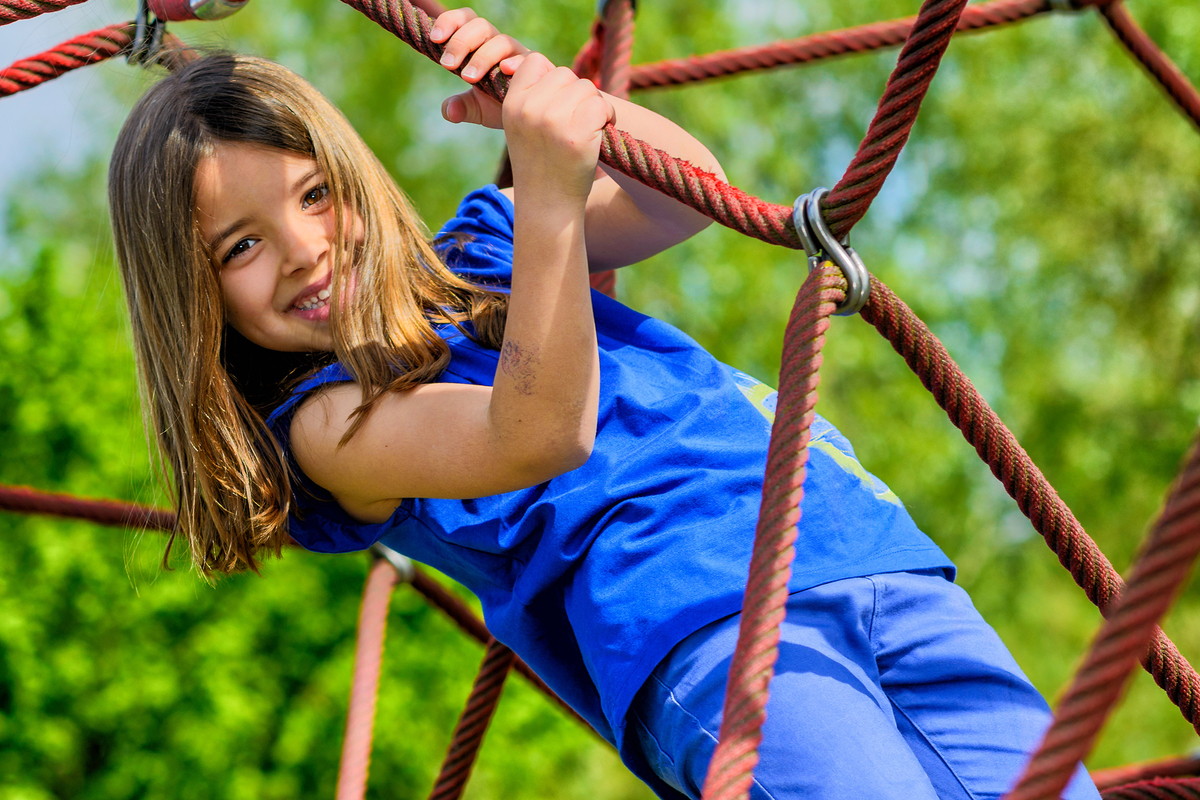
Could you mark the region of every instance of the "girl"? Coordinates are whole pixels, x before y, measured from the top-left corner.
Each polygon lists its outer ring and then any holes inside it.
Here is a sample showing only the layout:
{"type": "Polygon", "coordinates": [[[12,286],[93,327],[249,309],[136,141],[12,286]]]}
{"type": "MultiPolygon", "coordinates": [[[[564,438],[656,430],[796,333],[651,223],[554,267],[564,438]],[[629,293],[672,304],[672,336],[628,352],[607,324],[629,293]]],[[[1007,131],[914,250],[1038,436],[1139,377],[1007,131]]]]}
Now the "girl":
{"type": "MultiPolygon", "coordinates": [[[[515,186],[473,191],[431,246],[407,200],[340,114],[306,82],[271,62],[225,54],[202,59],[157,84],[135,108],[118,139],[110,170],[110,204],[150,423],[171,470],[183,538],[200,572],[249,570],[290,536],[312,551],[345,552],[382,542],[458,579],[480,596],[488,626],[617,748],[628,766],[664,798],[698,797],[716,739],[760,494],[774,395],[759,382],[716,361],[682,332],[588,291],[588,272],[631,264],[699,232],[708,220],[654,191],[596,168],[601,131],[607,121],[720,175],[706,148],[664,118],[605,95],[461,9],[438,17],[432,36],[447,45],[443,64],[473,82],[497,65],[513,78],[502,109],[473,89],[444,103],[445,118],[504,127],[515,186]]],[[[954,566],[914,524],[897,498],[857,462],[848,442],[823,419],[814,424],[791,596],[754,792],[758,798],[996,798],[1010,786],[1046,723],[1046,706],[952,580],[954,566]]],[[[1071,798],[1097,797],[1083,774],[1070,789],[1071,798]]]]}

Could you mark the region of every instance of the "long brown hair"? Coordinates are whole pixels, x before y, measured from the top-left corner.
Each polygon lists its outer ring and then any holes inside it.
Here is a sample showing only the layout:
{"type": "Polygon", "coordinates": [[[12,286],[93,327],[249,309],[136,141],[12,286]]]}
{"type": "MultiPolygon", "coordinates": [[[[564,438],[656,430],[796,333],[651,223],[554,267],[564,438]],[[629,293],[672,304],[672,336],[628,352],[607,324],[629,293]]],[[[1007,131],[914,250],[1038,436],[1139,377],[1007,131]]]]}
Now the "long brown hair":
{"type": "Polygon", "coordinates": [[[464,281],[446,268],[428,243],[428,233],[405,196],[341,113],[311,85],[283,67],[265,60],[234,54],[214,54],[195,61],[154,85],[135,107],[117,139],[109,171],[109,201],[116,248],[130,312],[148,435],[157,441],[179,518],[162,560],[165,567],[176,536],[183,535],[195,565],[203,575],[256,568],[262,551],[278,553],[287,540],[287,520],[294,498],[288,459],[263,419],[285,394],[287,381],[333,359],[334,355],[273,353],[248,342],[226,325],[217,269],[198,229],[194,180],[197,167],[221,143],[248,143],[311,156],[324,173],[336,214],[330,327],[336,354],[363,389],[363,398],[346,439],[352,436],[381,395],[435,379],[449,362],[449,349],[433,326],[470,320],[476,340],[498,350],[502,341],[507,298],[464,281]],[[366,233],[361,246],[348,245],[345,223],[357,214],[366,233]]]}

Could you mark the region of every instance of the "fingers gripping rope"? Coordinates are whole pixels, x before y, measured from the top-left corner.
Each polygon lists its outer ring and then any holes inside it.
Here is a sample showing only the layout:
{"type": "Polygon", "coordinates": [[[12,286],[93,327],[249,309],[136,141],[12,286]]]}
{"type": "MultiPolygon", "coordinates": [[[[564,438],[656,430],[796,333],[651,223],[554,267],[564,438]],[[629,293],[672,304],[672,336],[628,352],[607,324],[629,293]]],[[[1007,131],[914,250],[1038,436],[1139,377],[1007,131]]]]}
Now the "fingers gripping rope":
{"type": "MultiPolygon", "coordinates": [[[[624,173],[685,203],[727,226],[770,243],[799,248],[800,243],[790,222],[791,207],[764,202],[728,185],[711,174],[674,157],[608,125],[601,148],[601,160],[624,173]]],[[[343,0],[346,4],[359,11],[433,61],[440,60],[442,46],[429,40],[430,18],[406,0],[343,0]]],[[[508,78],[496,68],[475,85],[501,101],[507,92],[508,78]]]]}
{"type": "MultiPolygon", "coordinates": [[[[875,119],[849,171],[821,206],[835,236],[842,238],[864,213],[881,187],[909,133],[920,104],[958,22],[966,0],[925,0],[896,68],[889,82],[875,119]]],[[[767,242],[799,249],[801,243],[790,221],[791,208],[757,199],[707,173],[650,146],[610,125],[606,129],[600,157],[606,164],[690,206],[729,227],[767,242]]],[[[342,0],[434,61],[440,58],[442,46],[429,40],[430,19],[406,0],[342,0]]],[[[497,99],[503,98],[509,80],[495,69],[477,85],[497,99]]]]}

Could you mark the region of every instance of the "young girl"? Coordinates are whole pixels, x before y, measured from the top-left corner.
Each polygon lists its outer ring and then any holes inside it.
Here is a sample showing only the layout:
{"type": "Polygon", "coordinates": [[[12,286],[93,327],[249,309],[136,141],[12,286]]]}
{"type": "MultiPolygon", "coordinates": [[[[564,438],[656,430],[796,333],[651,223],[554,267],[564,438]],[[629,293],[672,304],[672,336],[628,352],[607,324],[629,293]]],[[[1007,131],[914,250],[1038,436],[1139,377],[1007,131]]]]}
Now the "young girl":
{"type": "MultiPolygon", "coordinates": [[[[618,750],[628,766],[663,798],[698,797],[716,739],[760,497],[774,396],[763,384],[718,362],[680,331],[588,290],[588,272],[631,264],[691,236],[708,224],[699,214],[620,175],[595,171],[602,128],[608,121],[709,171],[721,170],[704,146],[661,117],[605,95],[461,9],[438,17],[432,36],[447,46],[443,63],[472,83],[497,65],[513,78],[502,109],[474,89],[445,102],[445,118],[504,127],[515,186],[473,191],[431,244],[407,200],[342,116],[306,82],[275,64],[242,56],[211,55],[164,79],[135,107],[118,140],[110,170],[110,203],[149,419],[171,472],[182,538],[204,574],[249,569],[291,537],[312,551],[345,553],[380,541],[451,576],[479,595],[491,633],[511,647],[618,750]]],[[[913,523],[897,497],[858,463],[848,442],[820,417],[814,425],[789,606],[753,793],[756,798],[979,798],[1000,796],[1011,784],[1048,721],[1046,706],[953,580],[953,565],[913,523]]],[[[1070,798],[1095,798],[1096,791],[1081,773],[1069,789],[1070,798]]]]}

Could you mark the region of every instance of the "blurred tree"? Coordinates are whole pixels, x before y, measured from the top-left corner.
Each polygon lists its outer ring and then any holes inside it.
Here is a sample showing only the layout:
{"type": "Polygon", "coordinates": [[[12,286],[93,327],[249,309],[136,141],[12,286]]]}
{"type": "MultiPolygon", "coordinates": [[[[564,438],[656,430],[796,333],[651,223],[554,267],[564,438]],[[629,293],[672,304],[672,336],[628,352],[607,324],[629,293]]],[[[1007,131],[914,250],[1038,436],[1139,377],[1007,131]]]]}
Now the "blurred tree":
{"type": "MultiPolygon", "coordinates": [[[[955,41],[929,96],[909,148],[853,240],[871,268],[929,322],[1120,569],[1128,564],[1178,465],[1200,414],[1200,364],[1197,357],[1200,137],[1119,48],[1095,14],[1055,16],[955,41]]],[[[289,553],[258,578],[243,575],[207,588],[188,571],[158,572],[160,540],[82,525],[3,515],[0,526],[0,798],[269,798],[332,793],[351,666],[353,628],[365,559],[289,553]]],[[[102,208],[103,164],[91,164],[76,174],[45,173],[8,198],[8,250],[0,255],[0,481],[161,503],[139,424],[133,368],[102,208]]],[[[887,344],[858,319],[838,319],[828,335],[820,411],[848,434],[864,462],[904,497],[918,522],[960,565],[960,579],[1037,685],[1051,697],[1064,685],[1099,618],[989,473],[887,344]]],[[[490,179],[503,141],[499,133],[445,125],[437,109],[461,84],[349,9],[328,0],[275,0],[217,25],[174,25],[183,39],[275,57],[308,77],[340,106],[436,228],[467,190],[490,179]]],[[[896,55],[885,53],[691,88],[644,93],[639,99],[696,132],[721,158],[733,183],[777,203],[838,179],[864,130],[896,55]]],[[[689,331],[718,357],[769,380],[778,375],[778,345],[804,259],[714,228],[621,276],[621,299],[689,331]]],[[[372,768],[372,796],[421,797],[430,784],[482,651],[403,588],[393,605],[372,768]]],[[[473,797],[648,797],[610,754],[516,679],[510,684],[467,795],[473,797]]],[[[674,57],[913,13],[917,4],[892,0],[834,4],[660,0],[640,8],[635,62],[674,57]]],[[[1195,734],[1143,674],[1089,762],[1094,767],[1188,751],[1195,734]]],[[[549,0],[510,5],[489,0],[478,7],[501,28],[566,64],[588,32],[593,6],[549,0]]],[[[1200,79],[1200,8],[1186,0],[1138,0],[1132,11],[1193,79],[1200,79]]],[[[1200,656],[1200,595],[1192,588],[1166,625],[1186,653],[1200,656]]],[[[153,77],[115,65],[108,68],[116,110],[126,108],[153,77]]],[[[110,140],[121,112],[101,124],[110,140]]]]}

